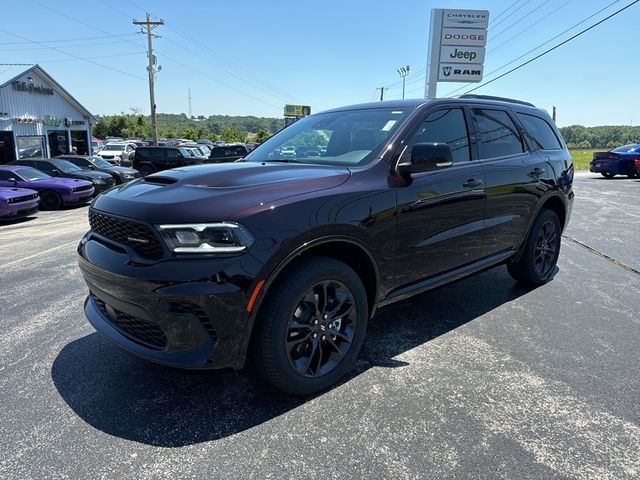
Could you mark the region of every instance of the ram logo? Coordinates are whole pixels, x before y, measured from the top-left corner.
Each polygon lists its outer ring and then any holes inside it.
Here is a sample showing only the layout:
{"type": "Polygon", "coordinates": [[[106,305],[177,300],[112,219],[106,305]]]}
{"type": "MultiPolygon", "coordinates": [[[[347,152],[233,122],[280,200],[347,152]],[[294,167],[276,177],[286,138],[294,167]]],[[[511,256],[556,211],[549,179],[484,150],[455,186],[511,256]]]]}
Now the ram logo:
{"type": "Polygon", "coordinates": [[[443,75],[448,77],[449,76],[450,76],[452,68],[450,67],[443,67],[443,75]]]}

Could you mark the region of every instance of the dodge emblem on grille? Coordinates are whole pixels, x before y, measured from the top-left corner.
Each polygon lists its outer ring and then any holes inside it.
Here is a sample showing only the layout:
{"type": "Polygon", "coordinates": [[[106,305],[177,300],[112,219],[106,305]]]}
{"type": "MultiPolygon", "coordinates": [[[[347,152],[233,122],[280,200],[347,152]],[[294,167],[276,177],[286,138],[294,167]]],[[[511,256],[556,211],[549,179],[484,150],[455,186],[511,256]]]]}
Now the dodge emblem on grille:
{"type": "Polygon", "coordinates": [[[148,244],[151,242],[147,239],[142,239],[128,236],[127,239],[129,241],[142,244],[148,244]]]}

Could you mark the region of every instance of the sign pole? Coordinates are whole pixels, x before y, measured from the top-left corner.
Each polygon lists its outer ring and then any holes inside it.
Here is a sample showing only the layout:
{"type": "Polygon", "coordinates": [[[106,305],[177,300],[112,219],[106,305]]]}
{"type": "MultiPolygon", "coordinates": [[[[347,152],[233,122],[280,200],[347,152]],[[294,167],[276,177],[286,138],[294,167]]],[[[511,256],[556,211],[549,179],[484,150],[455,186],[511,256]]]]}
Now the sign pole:
{"type": "Polygon", "coordinates": [[[427,67],[427,73],[425,81],[425,91],[424,98],[428,99],[432,99],[436,98],[438,75],[438,69],[440,57],[440,41],[442,29],[442,21],[443,9],[432,9],[431,14],[431,24],[428,48],[427,67]]]}

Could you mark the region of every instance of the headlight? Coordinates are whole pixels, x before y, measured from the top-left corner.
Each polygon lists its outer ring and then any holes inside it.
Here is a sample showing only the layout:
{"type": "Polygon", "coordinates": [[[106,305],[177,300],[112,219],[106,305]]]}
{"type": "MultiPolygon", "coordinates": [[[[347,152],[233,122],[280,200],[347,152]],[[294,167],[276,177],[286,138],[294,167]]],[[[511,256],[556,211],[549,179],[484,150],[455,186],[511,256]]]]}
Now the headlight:
{"type": "Polygon", "coordinates": [[[105,181],[101,179],[93,179],[93,183],[97,185],[105,184],[105,181]]]}
{"type": "Polygon", "coordinates": [[[233,223],[216,223],[177,225],[158,225],[160,231],[170,250],[176,253],[230,253],[246,251],[255,242],[253,236],[243,226],[233,223]]]}
{"type": "Polygon", "coordinates": [[[124,179],[130,180],[134,178],[134,175],[130,173],[124,173],[123,176],[124,179]]]}

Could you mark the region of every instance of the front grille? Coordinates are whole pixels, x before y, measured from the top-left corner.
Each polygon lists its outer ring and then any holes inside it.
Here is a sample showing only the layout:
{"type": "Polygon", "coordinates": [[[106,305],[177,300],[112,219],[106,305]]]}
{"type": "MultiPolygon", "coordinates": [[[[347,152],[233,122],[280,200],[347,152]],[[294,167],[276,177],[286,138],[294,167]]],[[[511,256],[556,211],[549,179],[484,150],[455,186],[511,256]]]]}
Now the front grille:
{"type": "Polygon", "coordinates": [[[161,245],[151,228],[144,224],[118,218],[106,214],[100,213],[93,209],[89,210],[89,220],[91,228],[94,232],[107,238],[122,244],[127,245],[134,249],[139,255],[150,258],[157,259],[163,257],[163,250],[161,245]]]}
{"type": "Polygon", "coordinates": [[[112,178],[110,178],[105,180],[106,185],[111,186],[115,185],[115,180],[112,178]]]}
{"type": "Polygon", "coordinates": [[[131,316],[108,305],[93,294],[91,296],[94,303],[109,323],[117,329],[124,335],[134,341],[154,349],[160,350],[165,348],[167,344],[167,339],[164,333],[159,326],[143,319],[131,316]]]}
{"type": "Polygon", "coordinates": [[[202,308],[194,304],[182,302],[171,302],[169,305],[169,310],[171,313],[182,314],[192,314],[196,316],[203,326],[211,339],[215,343],[217,340],[217,334],[209,318],[202,308]]]}
{"type": "Polygon", "coordinates": [[[38,194],[30,194],[24,196],[16,197],[8,199],[8,204],[12,204],[19,203],[31,200],[37,198],[38,194]]]}
{"type": "Polygon", "coordinates": [[[17,214],[18,216],[29,215],[33,213],[37,212],[38,208],[36,207],[32,207],[34,208],[26,209],[21,209],[17,211],[17,214]]]}
{"type": "Polygon", "coordinates": [[[77,192],[82,191],[89,190],[94,187],[90,184],[89,185],[85,185],[77,187],[75,187],[71,190],[74,192],[77,192]]]}

